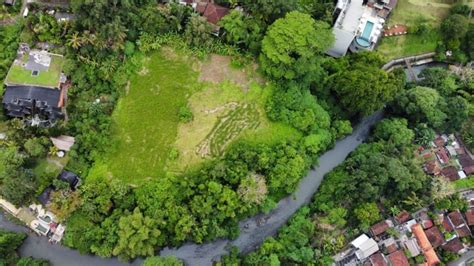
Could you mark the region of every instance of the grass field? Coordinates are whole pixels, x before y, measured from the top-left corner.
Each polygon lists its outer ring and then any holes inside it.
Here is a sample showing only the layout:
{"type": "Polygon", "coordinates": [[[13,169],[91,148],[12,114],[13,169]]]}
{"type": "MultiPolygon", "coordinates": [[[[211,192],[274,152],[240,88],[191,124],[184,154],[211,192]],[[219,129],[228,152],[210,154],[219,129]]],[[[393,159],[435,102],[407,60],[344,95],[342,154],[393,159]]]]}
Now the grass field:
{"type": "Polygon", "coordinates": [[[382,38],[381,42],[377,49],[388,60],[401,57],[425,53],[434,51],[440,38],[439,33],[437,29],[442,20],[448,13],[453,1],[433,0],[399,0],[395,9],[390,16],[388,25],[402,24],[410,27],[420,19],[424,20],[431,25],[432,29],[429,33],[423,36],[418,36],[410,34],[403,36],[394,36],[382,38]]]}
{"type": "MultiPolygon", "coordinates": [[[[169,173],[180,173],[210,158],[220,156],[231,143],[240,138],[257,139],[268,142],[299,135],[295,130],[283,125],[269,122],[264,115],[264,103],[271,89],[264,89],[252,78],[240,84],[226,80],[218,82],[203,81],[201,69],[207,68],[211,62],[205,63],[179,55],[167,49],[154,53],[144,60],[142,69],[130,80],[126,96],[121,98],[113,115],[113,144],[103,157],[98,160],[89,174],[89,178],[103,176],[111,178],[118,178],[134,185],[138,185],[150,178],[163,178],[169,173]],[[194,118],[190,123],[179,122],[179,109],[183,106],[187,106],[192,110],[194,118]]],[[[236,68],[225,72],[233,74],[236,68]]],[[[205,75],[212,75],[211,71],[205,75]]]]}
{"type": "Polygon", "coordinates": [[[474,175],[472,175],[467,178],[457,180],[454,182],[456,189],[460,190],[463,189],[474,189],[474,175]]]}
{"type": "MultiPolygon", "coordinates": [[[[20,64],[14,63],[11,67],[6,78],[5,82],[10,84],[25,85],[34,85],[50,87],[55,87],[58,85],[63,64],[63,57],[59,56],[51,55],[51,63],[49,69],[46,71],[40,71],[37,76],[33,76],[31,70],[27,70],[20,64]]],[[[28,56],[23,57],[23,63],[26,63],[28,60],[28,56]]]]}

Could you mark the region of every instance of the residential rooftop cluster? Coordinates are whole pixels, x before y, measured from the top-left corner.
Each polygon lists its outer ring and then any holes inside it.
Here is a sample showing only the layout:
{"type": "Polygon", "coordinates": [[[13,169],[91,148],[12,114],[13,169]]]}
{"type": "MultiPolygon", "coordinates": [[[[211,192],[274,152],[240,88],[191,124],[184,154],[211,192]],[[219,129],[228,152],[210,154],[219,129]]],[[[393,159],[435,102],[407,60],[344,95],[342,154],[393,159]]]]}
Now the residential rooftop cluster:
{"type": "Polygon", "coordinates": [[[451,181],[465,178],[470,175],[474,174],[474,157],[464,145],[460,139],[453,134],[449,135],[442,134],[437,136],[432,142],[429,148],[426,149],[422,147],[419,148],[419,155],[423,157],[426,161],[423,168],[427,174],[438,176],[442,176],[451,181]]]}
{"type": "Polygon", "coordinates": [[[434,213],[425,208],[413,213],[402,211],[398,215],[379,222],[371,226],[368,232],[361,235],[352,241],[349,248],[333,257],[337,265],[349,265],[380,266],[392,265],[397,266],[421,265],[428,266],[436,265],[441,263],[441,250],[458,254],[466,253],[469,247],[463,239],[472,236],[472,231],[474,224],[474,192],[468,192],[463,196],[470,204],[469,209],[464,214],[459,211],[443,212],[434,213]]]}

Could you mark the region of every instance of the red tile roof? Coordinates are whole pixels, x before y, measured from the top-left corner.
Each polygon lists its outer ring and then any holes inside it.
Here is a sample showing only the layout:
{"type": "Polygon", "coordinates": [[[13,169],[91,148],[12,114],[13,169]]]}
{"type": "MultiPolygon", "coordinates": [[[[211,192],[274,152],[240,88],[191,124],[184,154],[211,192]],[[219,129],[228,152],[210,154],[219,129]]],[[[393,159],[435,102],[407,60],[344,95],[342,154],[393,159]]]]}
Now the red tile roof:
{"type": "Polygon", "coordinates": [[[462,226],[460,225],[464,224],[464,220],[461,213],[458,211],[453,211],[449,213],[448,216],[450,220],[454,226],[455,227],[462,226]]]}
{"type": "Polygon", "coordinates": [[[392,244],[386,247],[387,251],[389,254],[394,252],[398,250],[398,249],[395,243],[392,244]]]}
{"type": "Polygon", "coordinates": [[[401,224],[407,222],[411,217],[410,213],[409,213],[405,210],[401,212],[395,217],[395,219],[396,221],[401,224]]]}
{"type": "Polygon", "coordinates": [[[441,169],[439,164],[437,160],[435,159],[436,160],[431,160],[426,162],[424,165],[425,171],[429,174],[438,175],[440,173],[441,169]]]}
{"type": "Polygon", "coordinates": [[[408,266],[410,265],[406,256],[403,251],[399,250],[395,252],[389,255],[388,254],[388,259],[390,262],[392,266],[408,266]]]}
{"type": "Polygon", "coordinates": [[[443,249],[450,252],[457,253],[463,249],[464,247],[462,243],[459,238],[455,238],[442,246],[443,249]]]}
{"type": "Polygon", "coordinates": [[[389,227],[389,226],[385,220],[373,225],[370,229],[370,230],[374,236],[377,236],[385,232],[389,227]]]}
{"type": "Polygon", "coordinates": [[[435,145],[438,147],[444,147],[445,143],[445,140],[440,136],[438,137],[434,140],[435,145]]]}
{"type": "Polygon", "coordinates": [[[451,232],[454,230],[454,229],[451,224],[448,218],[446,217],[444,217],[443,220],[442,224],[446,231],[451,232]]]}
{"type": "Polygon", "coordinates": [[[444,243],[444,238],[437,226],[434,226],[427,230],[425,230],[425,233],[427,237],[433,248],[436,248],[440,246],[444,243]]]}
{"type": "Polygon", "coordinates": [[[220,20],[226,15],[229,13],[229,9],[218,5],[213,3],[199,3],[196,9],[200,14],[207,18],[208,22],[217,25],[220,20]]]}
{"type": "Polygon", "coordinates": [[[442,162],[440,163],[445,164],[449,161],[449,157],[447,153],[445,148],[439,148],[437,152],[436,152],[438,159],[442,162]]]}
{"type": "Polygon", "coordinates": [[[378,252],[370,256],[370,261],[373,266],[386,266],[387,264],[387,263],[383,255],[379,252],[378,252]]]}
{"type": "Polygon", "coordinates": [[[456,229],[456,232],[460,238],[461,237],[470,236],[471,234],[471,232],[467,225],[465,225],[461,227],[456,229]]]}
{"type": "Polygon", "coordinates": [[[474,173],[474,160],[467,154],[461,154],[463,155],[459,155],[459,161],[463,169],[467,176],[473,173],[474,173]]]}
{"type": "Polygon", "coordinates": [[[452,166],[450,166],[443,168],[441,171],[441,175],[445,177],[451,181],[454,181],[459,179],[458,171],[456,167],[452,166]]]}
{"type": "Polygon", "coordinates": [[[469,226],[473,226],[474,224],[474,208],[469,208],[471,209],[468,209],[465,215],[467,219],[467,222],[469,226]]]}
{"type": "Polygon", "coordinates": [[[425,257],[428,266],[437,265],[440,261],[438,257],[426,235],[422,228],[420,224],[416,224],[411,227],[412,231],[415,236],[420,247],[425,257]]]}

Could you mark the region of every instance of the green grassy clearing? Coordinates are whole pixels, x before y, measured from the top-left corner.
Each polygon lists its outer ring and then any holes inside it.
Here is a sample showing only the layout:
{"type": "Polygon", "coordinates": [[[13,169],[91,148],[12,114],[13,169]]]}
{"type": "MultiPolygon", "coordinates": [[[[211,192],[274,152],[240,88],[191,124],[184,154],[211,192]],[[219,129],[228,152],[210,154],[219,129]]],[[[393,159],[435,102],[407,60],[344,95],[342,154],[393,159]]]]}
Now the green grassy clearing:
{"type": "MultiPolygon", "coordinates": [[[[64,59],[61,56],[51,55],[52,60],[49,69],[46,71],[40,71],[37,76],[33,76],[31,71],[26,69],[20,64],[14,63],[11,67],[9,71],[5,81],[6,83],[22,85],[34,85],[50,87],[54,87],[58,86],[59,81],[64,59]]],[[[28,60],[28,56],[23,57],[23,63],[26,63],[28,60]]]]}
{"type": "Polygon", "coordinates": [[[40,194],[46,187],[50,185],[53,179],[57,177],[69,160],[68,156],[61,158],[54,156],[55,157],[48,156],[48,157],[36,160],[33,166],[32,170],[35,175],[39,181],[39,185],[37,190],[37,194],[40,194]]]}
{"type": "Polygon", "coordinates": [[[197,75],[186,61],[179,59],[169,60],[160,53],[154,53],[143,60],[141,71],[131,78],[127,95],[120,100],[113,115],[114,124],[112,141],[113,145],[105,156],[99,159],[89,176],[96,176],[103,175],[110,177],[119,178],[131,184],[137,184],[147,178],[164,177],[166,163],[168,156],[176,137],[179,121],[178,112],[180,107],[186,104],[187,98],[197,87],[197,75]]]}
{"type": "Polygon", "coordinates": [[[300,135],[296,130],[281,124],[269,122],[266,118],[263,106],[271,92],[270,88],[263,88],[249,76],[249,86],[242,86],[226,80],[219,83],[199,80],[198,66],[203,66],[197,60],[172,53],[168,48],[161,51],[152,54],[143,61],[143,68],[131,79],[127,94],[121,98],[113,115],[112,145],[108,151],[98,160],[90,172],[88,178],[106,177],[111,178],[118,178],[132,185],[139,185],[149,179],[166,177],[167,173],[181,173],[209,159],[222,155],[227,147],[239,138],[258,139],[264,142],[275,142],[282,139],[300,135]],[[194,120],[188,123],[179,122],[179,108],[186,105],[193,111],[194,120]]]}
{"type": "Polygon", "coordinates": [[[432,29],[430,32],[422,36],[410,34],[402,36],[383,37],[377,49],[388,60],[401,57],[425,53],[434,51],[440,38],[440,35],[437,29],[443,18],[448,14],[452,1],[426,0],[399,0],[395,9],[390,16],[388,25],[402,24],[410,27],[420,20],[425,20],[431,25],[432,29]]]}
{"type": "Polygon", "coordinates": [[[262,86],[255,82],[251,83],[247,90],[231,82],[225,81],[216,86],[206,83],[211,86],[190,96],[189,103],[194,115],[194,120],[187,124],[180,124],[175,148],[179,153],[179,157],[169,163],[172,172],[180,172],[201,162],[210,157],[216,157],[222,155],[227,147],[237,139],[243,139],[255,142],[275,143],[280,140],[300,136],[299,132],[291,127],[278,123],[271,123],[266,117],[264,107],[266,101],[271,92],[271,88],[262,86]]]}
{"type": "Polygon", "coordinates": [[[474,189],[474,176],[472,175],[468,177],[463,179],[456,180],[454,183],[455,187],[457,190],[464,189],[474,189]]]}

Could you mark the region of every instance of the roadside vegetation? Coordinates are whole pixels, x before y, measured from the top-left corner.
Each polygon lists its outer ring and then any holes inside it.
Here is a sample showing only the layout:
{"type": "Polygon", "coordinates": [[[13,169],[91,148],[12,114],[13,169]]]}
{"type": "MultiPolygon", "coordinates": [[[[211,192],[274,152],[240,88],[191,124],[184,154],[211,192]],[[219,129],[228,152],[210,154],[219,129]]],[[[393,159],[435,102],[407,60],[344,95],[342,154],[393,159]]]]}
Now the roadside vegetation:
{"type": "MultiPolygon", "coordinates": [[[[472,123],[474,101],[471,96],[473,87],[445,69],[433,68],[421,72],[425,79],[418,84],[408,83],[405,88],[389,105],[387,117],[377,124],[369,142],[361,145],[340,165],[326,176],[310,204],[300,209],[280,231],[276,237],[268,238],[258,250],[240,258],[234,254],[223,259],[229,264],[236,263],[247,265],[263,265],[275,263],[288,264],[308,264],[317,263],[328,266],[333,262],[332,256],[339,252],[353,239],[367,230],[374,223],[397,214],[402,210],[414,211],[433,204],[437,210],[466,210],[468,204],[456,194],[452,184],[445,180],[428,176],[422,169],[423,161],[414,151],[420,146],[427,146],[434,137],[435,132],[456,132],[466,125],[472,123]]],[[[454,186],[459,189],[472,187],[472,177],[455,181],[454,186]]]]}

